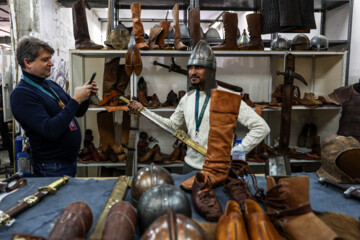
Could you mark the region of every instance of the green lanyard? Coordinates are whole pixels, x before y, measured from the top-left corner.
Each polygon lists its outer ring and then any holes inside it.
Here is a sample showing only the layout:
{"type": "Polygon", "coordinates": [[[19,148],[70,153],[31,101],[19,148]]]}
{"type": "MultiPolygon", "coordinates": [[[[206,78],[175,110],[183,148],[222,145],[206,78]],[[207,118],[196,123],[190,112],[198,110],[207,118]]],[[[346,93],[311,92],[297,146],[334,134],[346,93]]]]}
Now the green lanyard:
{"type": "Polygon", "coordinates": [[[196,95],[195,110],[196,129],[196,135],[199,131],[199,128],[201,124],[204,114],[205,111],[210,98],[211,97],[207,95],[203,105],[202,108],[201,113],[200,111],[200,115],[198,118],[199,102],[199,90],[197,87],[196,91],[196,95]]]}
{"type": "Polygon", "coordinates": [[[23,80],[29,84],[37,88],[55,100],[62,109],[64,109],[65,105],[64,104],[61,100],[60,98],[54,90],[48,85],[49,88],[53,94],[53,95],[46,90],[40,85],[36,83],[24,75],[23,76],[23,80]]]}

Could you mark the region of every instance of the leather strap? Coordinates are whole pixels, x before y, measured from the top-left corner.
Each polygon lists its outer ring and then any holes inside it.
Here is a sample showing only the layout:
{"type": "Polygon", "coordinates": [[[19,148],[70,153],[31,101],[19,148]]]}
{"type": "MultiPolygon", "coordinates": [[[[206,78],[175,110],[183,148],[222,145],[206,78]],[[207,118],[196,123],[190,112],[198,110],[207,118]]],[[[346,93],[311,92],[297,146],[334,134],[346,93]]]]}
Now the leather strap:
{"type": "Polygon", "coordinates": [[[10,187],[6,187],[6,192],[10,192],[23,186],[27,183],[27,180],[22,178],[22,179],[17,180],[15,184],[10,187]]]}
{"type": "Polygon", "coordinates": [[[301,206],[300,207],[286,210],[276,211],[278,210],[274,209],[271,210],[275,212],[271,212],[265,213],[270,217],[278,217],[293,216],[297,216],[302,215],[307,213],[312,212],[311,206],[309,202],[308,204],[301,206]]]}

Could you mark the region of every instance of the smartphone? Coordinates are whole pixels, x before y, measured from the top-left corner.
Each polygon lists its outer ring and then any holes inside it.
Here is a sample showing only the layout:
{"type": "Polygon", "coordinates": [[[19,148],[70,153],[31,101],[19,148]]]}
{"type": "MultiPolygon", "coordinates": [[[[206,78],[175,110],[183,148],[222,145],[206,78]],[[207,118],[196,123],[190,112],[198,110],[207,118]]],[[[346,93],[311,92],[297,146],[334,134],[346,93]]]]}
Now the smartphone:
{"type": "Polygon", "coordinates": [[[92,83],[96,75],[96,73],[95,71],[92,75],[90,80],[89,83],[90,85],[92,83]]]}

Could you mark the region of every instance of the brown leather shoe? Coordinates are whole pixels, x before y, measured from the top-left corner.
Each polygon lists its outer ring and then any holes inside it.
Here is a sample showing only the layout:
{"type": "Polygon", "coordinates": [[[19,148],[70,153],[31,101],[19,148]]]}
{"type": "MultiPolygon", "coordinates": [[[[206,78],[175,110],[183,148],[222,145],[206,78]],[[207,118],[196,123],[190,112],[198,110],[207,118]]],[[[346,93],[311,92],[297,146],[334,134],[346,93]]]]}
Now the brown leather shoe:
{"type": "Polygon", "coordinates": [[[133,65],[132,61],[133,63],[132,57],[133,53],[133,49],[128,49],[127,53],[126,51],[125,60],[125,70],[128,76],[132,76],[131,75],[134,69],[133,70],[133,65]]]}
{"type": "Polygon", "coordinates": [[[160,148],[158,144],[156,144],[154,148],[155,148],[154,151],[153,162],[156,163],[161,163],[163,160],[163,156],[161,152],[160,148]]]}
{"type": "Polygon", "coordinates": [[[209,177],[199,172],[195,176],[192,188],[192,200],[195,208],[198,213],[204,218],[210,221],[217,221],[220,216],[222,215],[222,211],[221,206],[212,188],[212,185],[209,177]]]}
{"type": "Polygon", "coordinates": [[[138,159],[139,162],[141,163],[150,161],[154,155],[156,151],[160,151],[160,148],[158,144],[156,144],[153,148],[148,150],[145,154],[138,159]]]}
{"type": "Polygon", "coordinates": [[[153,94],[151,98],[150,102],[149,102],[152,107],[160,107],[161,105],[160,101],[157,96],[156,94],[153,94]]]}
{"type": "Polygon", "coordinates": [[[133,63],[133,67],[135,74],[139,76],[141,74],[143,66],[142,63],[140,51],[138,49],[134,49],[133,52],[132,57],[133,63]]]}
{"type": "Polygon", "coordinates": [[[238,203],[232,200],[229,200],[226,206],[225,212],[220,218],[217,225],[216,235],[216,239],[238,240],[249,240],[243,217],[240,207],[238,203]]]}
{"type": "Polygon", "coordinates": [[[151,105],[148,101],[146,97],[145,97],[143,92],[138,90],[137,91],[138,96],[137,97],[139,102],[145,107],[151,107],[151,105]]]}
{"type": "Polygon", "coordinates": [[[271,222],[270,220],[263,210],[255,201],[251,200],[246,200],[244,207],[244,216],[246,221],[248,232],[250,239],[274,240],[282,240],[282,238],[271,222]]]}

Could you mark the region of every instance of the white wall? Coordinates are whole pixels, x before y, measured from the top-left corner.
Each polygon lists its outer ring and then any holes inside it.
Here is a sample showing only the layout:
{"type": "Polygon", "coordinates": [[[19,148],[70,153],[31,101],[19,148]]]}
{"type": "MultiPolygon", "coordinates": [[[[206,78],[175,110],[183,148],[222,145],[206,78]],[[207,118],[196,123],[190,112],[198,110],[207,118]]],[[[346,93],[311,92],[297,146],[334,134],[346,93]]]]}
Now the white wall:
{"type": "Polygon", "coordinates": [[[352,28],[351,49],[350,57],[349,74],[349,84],[353,84],[359,82],[360,76],[360,63],[359,65],[360,59],[360,32],[358,27],[360,24],[360,2],[358,1],[353,1],[353,13],[352,28]]]}

